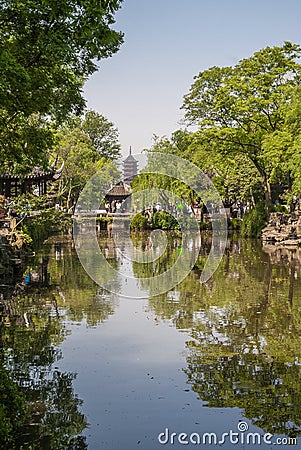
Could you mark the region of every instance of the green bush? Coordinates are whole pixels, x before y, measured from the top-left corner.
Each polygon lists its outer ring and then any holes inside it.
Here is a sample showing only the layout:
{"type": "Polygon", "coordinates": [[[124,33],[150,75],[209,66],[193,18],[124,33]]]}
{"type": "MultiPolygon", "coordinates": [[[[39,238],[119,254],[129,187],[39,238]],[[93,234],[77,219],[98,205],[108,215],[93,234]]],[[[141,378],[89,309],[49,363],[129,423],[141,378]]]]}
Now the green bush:
{"type": "Polygon", "coordinates": [[[147,218],[143,215],[140,213],[136,213],[138,214],[135,214],[131,221],[130,228],[134,230],[139,230],[139,231],[148,229],[149,228],[149,224],[147,218]]]}
{"type": "Polygon", "coordinates": [[[242,220],[237,218],[233,218],[230,224],[230,226],[232,229],[233,230],[240,230],[242,225],[242,220]]]}
{"type": "Polygon", "coordinates": [[[165,211],[161,211],[155,213],[152,218],[152,226],[154,229],[171,230],[176,230],[180,228],[178,222],[172,215],[165,211]]]}
{"type": "Polygon", "coordinates": [[[211,222],[207,222],[199,221],[199,227],[200,231],[211,230],[212,228],[212,224],[211,222]]]}
{"type": "Polygon", "coordinates": [[[275,205],[274,205],[272,209],[272,212],[277,212],[286,213],[288,214],[289,212],[286,206],[279,203],[275,205]]]}
{"type": "Polygon", "coordinates": [[[33,241],[35,249],[36,248],[45,241],[50,235],[60,233],[67,233],[72,227],[72,220],[70,216],[61,210],[57,210],[53,205],[54,201],[45,195],[38,197],[32,194],[27,193],[19,196],[14,199],[15,208],[18,215],[17,222],[19,222],[16,232],[11,237],[12,244],[17,246],[28,245],[33,241]]]}
{"type": "Polygon", "coordinates": [[[41,210],[39,215],[35,216],[32,216],[24,221],[22,224],[23,231],[30,236],[33,241],[35,245],[41,243],[51,235],[59,233],[67,233],[71,229],[72,225],[72,221],[71,217],[64,212],[60,210],[56,210],[53,208],[48,208],[50,209],[41,210]]]}
{"type": "Polygon", "coordinates": [[[113,222],[113,218],[111,217],[98,217],[97,216],[96,221],[99,225],[100,226],[100,230],[104,230],[103,231],[108,229],[108,225],[113,222]]]}
{"type": "Polygon", "coordinates": [[[49,199],[46,195],[38,196],[28,193],[17,196],[14,200],[16,212],[19,214],[26,214],[32,211],[38,211],[42,210],[47,209],[54,206],[54,201],[49,199]]]}
{"type": "Polygon", "coordinates": [[[265,210],[265,205],[263,201],[257,203],[255,207],[248,213],[244,217],[242,222],[241,231],[243,237],[247,237],[256,238],[260,237],[262,229],[266,226],[267,222],[267,214],[265,210]]]}

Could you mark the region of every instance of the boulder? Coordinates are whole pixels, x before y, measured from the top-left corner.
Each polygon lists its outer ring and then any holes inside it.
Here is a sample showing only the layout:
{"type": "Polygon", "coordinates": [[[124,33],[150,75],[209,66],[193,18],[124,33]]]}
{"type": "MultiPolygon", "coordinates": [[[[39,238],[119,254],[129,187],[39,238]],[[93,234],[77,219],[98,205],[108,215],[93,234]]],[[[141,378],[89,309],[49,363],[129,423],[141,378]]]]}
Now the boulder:
{"type": "Polygon", "coordinates": [[[286,214],[279,212],[271,213],[268,224],[262,231],[262,238],[264,242],[277,243],[282,245],[297,246],[301,244],[301,214],[299,211],[291,214],[286,214]]]}

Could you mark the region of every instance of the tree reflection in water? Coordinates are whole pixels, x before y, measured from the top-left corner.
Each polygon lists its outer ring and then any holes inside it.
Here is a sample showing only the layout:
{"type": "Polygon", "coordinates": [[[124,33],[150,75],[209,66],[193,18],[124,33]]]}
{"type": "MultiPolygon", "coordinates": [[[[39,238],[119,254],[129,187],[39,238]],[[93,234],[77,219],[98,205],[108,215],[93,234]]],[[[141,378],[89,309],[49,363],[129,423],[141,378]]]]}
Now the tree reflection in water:
{"type": "Polygon", "coordinates": [[[203,246],[204,252],[200,256],[195,270],[172,292],[150,299],[150,308],[163,319],[172,319],[178,329],[187,331],[192,339],[186,344],[188,351],[186,373],[192,388],[209,407],[238,407],[243,409],[245,416],[262,429],[273,434],[285,434],[289,436],[301,435],[301,344],[301,284],[300,280],[301,250],[269,249],[269,253],[262,251],[259,243],[236,239],[229,240],[226,253],[219,268],[211,280],[204,285],[199,284],[199,274],[207,254],[206,248],[211,245],[209,235],[203,246]]]}
{"type": "MultiPolygon", "coordinates": [[[[210,234],[204,234],[202,250],[195,268],[177,288],[149,300],[148,307],[155,312],[157,318],[172,319],[177,329],[189,333],[186,374],[191,387],[209,407],[239,407],[254,424],[273,434],[301,435],[301,345],[301,283],[300,279],[301,250],[266,248],[262,251],[260,243],[235,239],[229,240],[224,258],[214,276],[202,286],[199,279],[211,246],[210,234]]],[[[16,448],[83,449],[87,447],[82,433],[87,425],[86,418],[81,412],[81,402],[73,392],[74,373],[62,373],[57,367],[61,354],[59,346],[66,337],[68,321],[79,323],[83,321],[91,328],[107,320],[117,307],[115,297],[99,289],[82,268],[71,247],[57,246],[31,263],[24,280],[11,298],[4,301],[1,317],[1,346],[5,371],[0,371],[1,378],[6,381],[7,371],[19,386],[19,392],[26,398],[27,416],[20,416],[20,424],[14,424],[16,448]]],[[[139,279],[169,268],[182,250],[180,242],[173,236],[165,254],[153,263],[143,264],[133,263],[133,271],[139,279]]],[[[112,240],[107,237],[99,241],[111,264],[118,268],[118,260],[112,240]]],[[[6,386],[11,394],[10,410],[15,412],[19,399],[7,381],[6,386]]],[[[142,235],[137,235],[134,244],[142,248],[146,241],[142,235]]],[[[2,449],[14,447],[1,442],[2,449]]],[[[0,408],[2,424],[7,423],[0,408]]]]}
{"type": "Polygon", "coordinates": [[[108,318],[115,311],[110,298],[100,294],[97,286],[93,283],[82,269],[71,248],[56,245],[47,256],[40,255],[36,260],[32,260],[25,274],[19,279],[14,291],[2,301],[2,308],[0,317],[1,347],[0,396],[4,404],[0,414],[2,425],[0,429],[0,439],[1,449],[25,448],[62,450],[69,449],[87,449],[86,438],[80,434],[87,426],[86,418],[80,410],[82,402],[74,393],[73,384],[76,374],[62,372],[55,366],[62,356],[59,346],[68,334],[66,327],[66,320],[79,321],[85,319],[89,326],[94,326],[108,318]],[[15,421],[9,410],[19,413],[15,421]]]}

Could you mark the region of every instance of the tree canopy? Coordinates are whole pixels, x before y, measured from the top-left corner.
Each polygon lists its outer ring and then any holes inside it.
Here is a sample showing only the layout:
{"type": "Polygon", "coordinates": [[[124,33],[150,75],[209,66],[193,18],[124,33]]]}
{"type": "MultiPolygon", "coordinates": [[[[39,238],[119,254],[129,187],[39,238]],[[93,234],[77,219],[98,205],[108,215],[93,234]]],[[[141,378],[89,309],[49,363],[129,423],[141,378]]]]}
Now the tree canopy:
{"type": "Polygon", "coordinates": [[[224,156],[231,156],[235,159],[239,155],[243,155],[256,170],[261,178],[264,189],[267,210],[271,201],[271,182],[276,181],[281,182],[292,169],[287,163],[288,159],[294,157],[293,147],[297,145],[296,138],[300,132],[300,118],[292,124],[292,111],[297,117],[300,111],[300,94],[301,66],[298,61],[301,56],[301,46],[286,41],[281,47],[268,47],[256,52],[250,57],[240,61],[233,67],[213,67],[201,72],[196,76],[188,94],[184,98],[184,102],[182,107],[185,111],[185,119],[188,124],[198,125],[198,131],[193,135],[197,143],[213,153],[218,153],[224,156]]]}
{"type": "Polygon", "coordinates": [[[104,158],[111,159],[115,159],[120,156],[120,152],[119,133],[117,129],[112,122],[110,122],[105,116],[95,111],[91,110],[86,113],[84,118],[81,123],[81,127],[90,139],[94,147],[100,156],[104,158]]]}
{"type": "Polygon", "coordinates": [[[0,164],[15,164],[18,171],[26,170],[36,164],[45,164],[47,157],[45,150],[53,144],[52,128],[55,124],[63,122],[72,113],[80,114],[86,104],[82,94],[83,84],[87,77],[97,70],[97,60],[111,56],[117,51],[123,40],[122,34],[111,29],[114,19],[114,14],[120,7],[122,0],[81,0],[53,2],[49,0],[38,2],[34,0],[6,0],[0,4],[0,70],[1,74],[0,89],[0,164]]]}
{"type": "Polygon", "coordinates": [[[111,165],[106,163],[118,156],[120,147],[118,136],[118,130],[107,118],[92,110],[87,112],[83,118],[73,118],[72,122],[69,126],[65,125],[59,131],[56,136],[55,153],[64,164],[64,168],[59,183],[58,198],[60,202],[68,211],[74,208],[80,192],[91,177],[102,167],[103,174],[110,173],[111,165]]]}

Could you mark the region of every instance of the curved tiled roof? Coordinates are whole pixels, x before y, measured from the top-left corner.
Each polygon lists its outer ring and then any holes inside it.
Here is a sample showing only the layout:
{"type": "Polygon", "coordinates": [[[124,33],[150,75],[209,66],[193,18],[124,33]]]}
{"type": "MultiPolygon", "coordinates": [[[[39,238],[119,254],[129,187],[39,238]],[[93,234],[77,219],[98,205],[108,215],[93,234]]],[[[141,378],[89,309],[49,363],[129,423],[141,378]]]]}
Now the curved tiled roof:
{"type": "Polygon", "coordinates": [[[137,161],[130,153],[124,161],[125,162],[137,162],[137,161]]]}
{"type": "Polygon", "coordinates": [[[131,195],[132,191],[130,186],[125,183],[119,183],[111,188],[107,193],[106,196],[115,197],[123,197],[131,195]]]}

